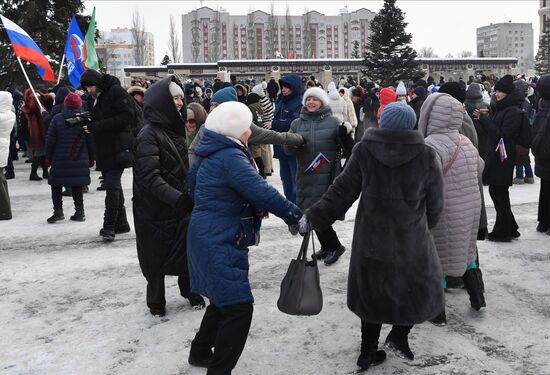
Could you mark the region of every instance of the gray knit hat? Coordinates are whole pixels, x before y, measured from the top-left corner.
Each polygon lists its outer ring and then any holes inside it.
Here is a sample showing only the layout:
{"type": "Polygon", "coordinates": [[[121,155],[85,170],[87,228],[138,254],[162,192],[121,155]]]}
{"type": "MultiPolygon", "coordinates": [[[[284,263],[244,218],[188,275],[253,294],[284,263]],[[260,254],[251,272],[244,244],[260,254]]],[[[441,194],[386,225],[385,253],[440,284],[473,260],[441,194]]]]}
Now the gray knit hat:
{"type": "Polygon", "coordinates": [[[409,105],[404,102],[400,101],[401,102],[393,102],[385,106],[382,112],[380,120],[380,128],[403,129],[413,129],[416,124],[416,115],[413,109],[409,105]]]}

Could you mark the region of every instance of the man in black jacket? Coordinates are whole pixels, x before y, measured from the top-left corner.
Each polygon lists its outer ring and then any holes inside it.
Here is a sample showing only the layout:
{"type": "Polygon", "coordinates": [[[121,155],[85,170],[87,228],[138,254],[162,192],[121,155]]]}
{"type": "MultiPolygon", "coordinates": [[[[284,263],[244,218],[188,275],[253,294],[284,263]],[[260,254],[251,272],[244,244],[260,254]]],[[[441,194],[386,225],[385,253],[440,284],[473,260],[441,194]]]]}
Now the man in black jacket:
{"type": "Polygon", "coordinates": [[[94,70],[88,70],[81,76],[81,87],[87,91],[89,98],[89,109],[91,113],[91,122],[84,127],[85,131],[93,134],[96,148],[96,155],[97,169],[101,171],[104,177],[103,184],[106,191],[104,221],[100,234],[104,241],[113,242],[116,233],[128,232],[130,228],[127,221],[124,203],[124,197],[121,184],[121,177],[125,167],[129,167],[128,161],[131,157],[131,127],[134,120],[134,111],[132,99],[128,93],[121,87],[120,82],[117,78],[106,74],[104,75],[94,70]]]}

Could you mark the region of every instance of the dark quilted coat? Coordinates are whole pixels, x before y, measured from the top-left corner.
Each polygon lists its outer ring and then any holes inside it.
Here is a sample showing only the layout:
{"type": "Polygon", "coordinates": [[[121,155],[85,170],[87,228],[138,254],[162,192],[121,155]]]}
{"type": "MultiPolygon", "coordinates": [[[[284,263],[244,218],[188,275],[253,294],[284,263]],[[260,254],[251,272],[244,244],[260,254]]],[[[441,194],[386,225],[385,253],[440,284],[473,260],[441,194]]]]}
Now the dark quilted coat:
{"type": "Polygon", "coordinates": [[[86,186],[90,184],[90,175],[89,164],[90,160],[94,160],[92,140],[90,135],[86,135],[80,126],[68,127],[65,120],[76,116],[79,111],[71,109],[63,108],[61,112],[54,116],[50,123],[47,134],[46,143],[46,157],[51,163],[51,167],[48,179],[48,183],[52,186],[86,186]]]}
{"type": "Polygon", "coordinates": [[[195,151],[200,158],[194,163],[189,175],[189,188],[195,204],[189,226],[188,245],[189,268],[192,292],[208,297],[213,304],[219,307],[253,301],[249,280],[248,247],[257,243],[260,225],[257,209],[264,209],[283,219],[288,224],[296,223],[301,216],[300,210],[293,204],[282,196],[262,178],[250,162],[250,155],[247,149],[235,141],[206,129],[202,138],[195,151]]]}
{"type": "Polygon", "coordinates": [[[90,127],[93,134],[96,149],[97,167],[99,170],[103,171],[124,168],[116,163],[116,156],[121,151],[120,140],[120,132],[130,132],[131,125],[134,120],[133,98],[121,87],[120,82],[117,78],[109,75],[104,75],[102,81],[100,88],[102,91],[95,104],[93,98],[89,99],[89,108],[91,108],[92,123],[90,127]]]}
{"type": "Polygon", "coordinates": [[[285,151],[290,154],[295,153],[297,160],[297,168],[296,179],[297,189],[296,200],[298,207],[304,210],[310,207],[313,203],[317,202],[326,191],[332,182],[334,177],[338,175],[341,169],[341,165],[335,160],[338,147],[338,129],[340,122],[336,117],[332,116],[331,107],[325,106],[313,113],[310,113],[303,107],[299,118],[293,121],[289,132],[299,134],[305,139],[305,145],[298,149],[291,147],[285,146],[285,151]],[[324,165],[317,172],[310,174],[305,172],[310,165],[320,152],[330,161],[324,165]]]}
{"type": "Polygon", "coordinates": [[[366,322],[406,325],[417,324],[435,317],[444,309],[443,275],[430,229],[435,226],[443,207],[443,181],[440,162],[435,152],[425,144],[420,133],[412,130],[402,130],[369,128],[362,139],[354,148],[348,164],[319,202],[312,206],[306,213],[314,228],[324,230],[347,211],[359,197],[359,204],[356,215],[349,272],[347,303],[350,310],[366,322]]]}
{"type": "MultiPolygon", "coordinates": [[[[302,107],[303,87],[301,78],[298,75],[292,74],[281,78],[279,82],[281,88],[286,85],[286,86],[291,88],[292,92],[291,96],[286,96],[280,95],[275,105],[275,111],[272,123],[272,130],[280,132],[287,132],[290,128],[292,121],[299,117],[300,111],[302,107]]],[[[281,146],[277,145],[273,145],[273,157],[280,159],[294,159],[294,156],[290,156],[285,154],[281,146]]]]}
{"type": "Polygon", "coordinates": [[[513,175],[516,159],[516,139],[518,135],[522,121],[523,113],[520,107],[525,99],[524,95],[516,88],[514,91],[501,100],[496,103],[495,113],[491,118],[481,117],[480,121],[482,125],[487,131],[487,152],[485,162],[485,167],[483,173],[483,184],[497,186],[512,186],[513,175]],[[507,158],[501,163],[499,154],[496,150],[500,138],[503,138],[507,154],[507,158]]]}
{"type": "MultiPolygon", "coordinates": [[[[532,130],[533,136],[532,147],[532,151],[535,157],[535,174],[540,178],[546,180],[550,180],[550,100],[545,99],[541,99],[539,103],[539,109],[532,130]]],[[[550,79],[546,79],[545,81],[550,85],[550,79]]]]}
{"type": "MultiPolygon", "coordinates": [[[[187,267],[186,244],[187,228],[192,204],[187,195],[187,186],[186,182],[188,169],[187,152],[184,135],[185,127],[185,120],[177,111],[168,88],[171,76],[151,86],[144,98],[145,124],[135,140],[135,163],[133,169],[133,210],[138,257],[142,271],[145,277],[164,275],[179,275],[184,276],[188,274],[187,267]],[[176,206],[179,202],[188,201],[179,212],[176,206]]],[[[185,108],[181,113],[186,114],[185,108]]]]}

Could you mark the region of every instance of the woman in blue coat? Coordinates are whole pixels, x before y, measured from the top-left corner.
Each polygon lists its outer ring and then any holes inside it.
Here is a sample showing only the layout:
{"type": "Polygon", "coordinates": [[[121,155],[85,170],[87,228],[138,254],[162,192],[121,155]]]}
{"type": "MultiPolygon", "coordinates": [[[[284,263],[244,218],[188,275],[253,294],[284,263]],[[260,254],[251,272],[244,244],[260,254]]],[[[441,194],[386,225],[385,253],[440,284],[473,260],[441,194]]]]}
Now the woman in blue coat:
{"type": "Polygon", "coordinates": [[[69,218],[75,221],[85,221],[83,198],[83,187],[90,184],[90,168],[95,162],[91,137],[85,133],[80,125],[71,126],[65,120],[76,117],[81,112],[82,106],[81,98],[76,93],[69,93],[64,100],[64,108],[52,118],[47,134],[46,143],[46,158],[51,164],[48,182],[51,186],[54,214],[46,220],[49,224],[64,219],[62,200],[62,186],[71,187],[75,208],[75,214],[69,218]]]}
{"type": "Polygon", "coordinates": [[[245,345],[252,318],[253,298],[248,278],[248,246],[258,245],[261,220],[266,210],[280,217],[289,225],[297,224],[303,213],[291,202],[285,199],[259,175],[251,155],[246,145],[251,132],[252,114],[245,104],[234,102],[226,102],[217,107],[207,118],[203,137],[194,152],[199,156],[188,175],[190,195],[195,203],[188,230],[188,261],[192,291],[207,297],[210,301],[199,330],[192,343],[189,358],[189,364],[208,368],[207,374],[230,374],[237,362],[245,345]]]}

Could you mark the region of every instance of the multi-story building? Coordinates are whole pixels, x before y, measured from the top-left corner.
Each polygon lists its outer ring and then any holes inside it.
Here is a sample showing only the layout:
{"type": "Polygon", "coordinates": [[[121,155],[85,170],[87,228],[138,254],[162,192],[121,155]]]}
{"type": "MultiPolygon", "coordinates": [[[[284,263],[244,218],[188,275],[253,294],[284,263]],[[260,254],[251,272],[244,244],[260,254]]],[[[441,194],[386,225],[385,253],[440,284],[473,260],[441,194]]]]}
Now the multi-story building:
{"type": "Polygon", "coordinates": [[[534,69],[534,51],[533,28],[531,23],[514,23],[510,22],[506,23],[491,24],[477,29],[477,56],[482,57],[514,57],[518,59],[518,63],[516,68],[515,73],[527,73],[534,69]]]}
{"type": "Polygon", "coordinates": [[[202,7],[182,16],[183,62],[216,62],[222,59],[261,59],[284,58],[297,59],[314,58],[350,58],[363,56],[369,33],[369,24],[376,14],[364,8],[351,12],[345,8],[341,10],[339,15],[327,16],[316,11],[310,11],[300,16],[282,16],[272,15],[262,11],[255,11],[246,15],[231,15],[223,9],[216,10],[206,7],[202,7]]]}
{"type": "Polygon", "coordinates": [[[540,8],[538,12],[538,13],[540,17],[540,33],[542,34],[544,30],[544,25],[548,22],[550,21],[550,0],[540,0],[540,8]]]}
{"type": "Polygon", "coordinates": [[[100,31],[100,37],[96,46],[96,51],[103,64],[106,73],[117,77],[122,81],[124,77],[124,67],[128,66],[143,65],[155,65],[154,42],[154,37],[152,33],[148,32],[144,33],[141,53],[142,55],[141,63],[136,57],[138,52],[132,29],[124,28],[114,28],[110,32],[104,31],[100,31]]]}

